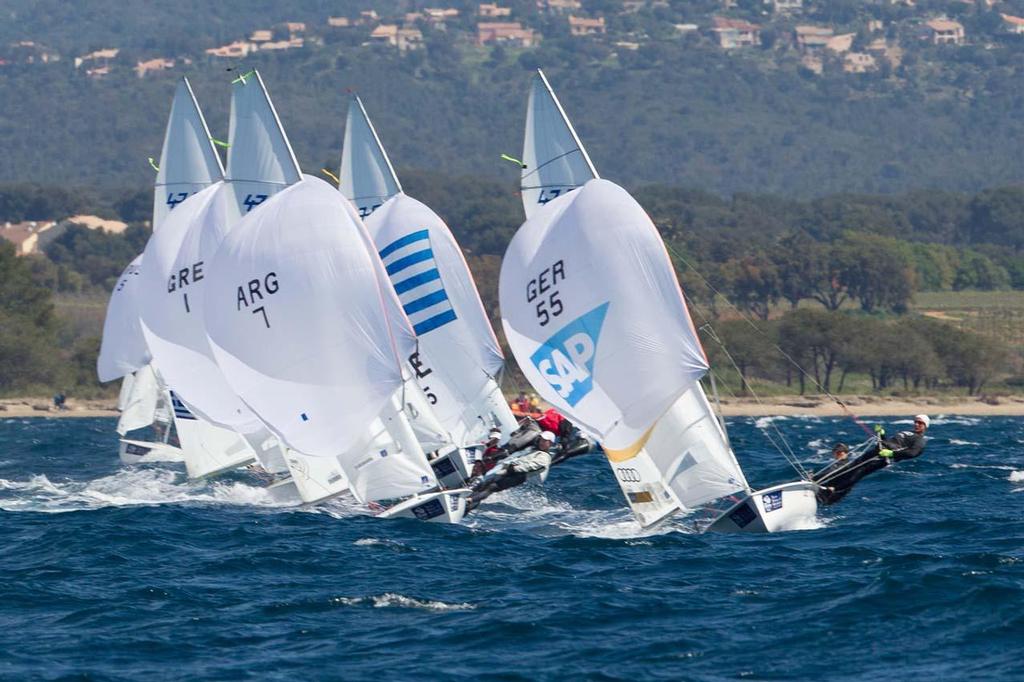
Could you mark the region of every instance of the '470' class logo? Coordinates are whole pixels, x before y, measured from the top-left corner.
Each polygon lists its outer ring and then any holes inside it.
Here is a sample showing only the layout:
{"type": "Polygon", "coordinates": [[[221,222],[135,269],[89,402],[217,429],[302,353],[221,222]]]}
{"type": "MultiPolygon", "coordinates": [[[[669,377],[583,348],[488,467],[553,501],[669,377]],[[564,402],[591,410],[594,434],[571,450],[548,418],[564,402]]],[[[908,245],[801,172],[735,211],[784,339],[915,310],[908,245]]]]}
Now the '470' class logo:
{"type": "Polygon", "coordinates": [[[609,303],[606,302],[567,324],[541,345],[531,356],[531,361],[543,377],[570,406],[574,406],[592,390],[594,357],[609,303]]]}

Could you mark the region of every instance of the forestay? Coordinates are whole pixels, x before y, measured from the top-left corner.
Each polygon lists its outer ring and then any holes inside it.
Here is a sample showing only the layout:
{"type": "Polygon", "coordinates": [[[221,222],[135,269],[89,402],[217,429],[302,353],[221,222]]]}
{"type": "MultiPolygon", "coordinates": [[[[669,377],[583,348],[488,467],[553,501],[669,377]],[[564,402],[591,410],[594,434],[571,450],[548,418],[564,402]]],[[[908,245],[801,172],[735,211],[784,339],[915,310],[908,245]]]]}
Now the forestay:
{"type": "Polygon", "coordinates": [[[227,175],[235,198],[235,218],[245,215],[277,192],[301,180],[300,167],[259,73],[254,70],[233,81],[232,88],[227,175]]]}
{"type": "Polygon", "coordinates": [[[385,300],[394,296],[367,234],[343,197],[327,184],[309,177],[284,191],[242,221],[223,243],[209,269],[204,323],[218,362],[233,388],[290,448],[309,455],[339,458],[354,490],[366,500],[416,493],[437,485],[421,451],[418,457],[386,447],[377,451],[368,431],[378,417],[393,411],[392,401],[403,385],[401,361],[415,350],[415,337],[407,321],[387,319],[385,300]],[[383,459],[388,459],[386,482],[367,483],[383,459]]]}
{"type": "Polygon", "coordinates": [[[213,145],[210,133],[187,78],[183,78],[176,89],[166,131],[155,186],[153,212],[153,230],[157,230],[163,223],[168,213],[190,196],[217,181],[223,179],[224,173],[220,158],[213,145]]]}
{"type": "Polygon", "coordinates": [[[521,173],[521,194],[525,212],[528,219],[542,206],[553,199],[583,185],[588,181],[599,177],[587,153],[542,71],[538,70],[533,80],[528,103],[522,162],[524,166],[521,173]]]}
{"type": "Polygon", "coordinates": [[[396,174],[359,97],[355,95],[349,105],[344,136],[342,160],[339,173],[339,191],[350,200],[361,218],[366,218],[389,199],[403,191],[396,174]]]}

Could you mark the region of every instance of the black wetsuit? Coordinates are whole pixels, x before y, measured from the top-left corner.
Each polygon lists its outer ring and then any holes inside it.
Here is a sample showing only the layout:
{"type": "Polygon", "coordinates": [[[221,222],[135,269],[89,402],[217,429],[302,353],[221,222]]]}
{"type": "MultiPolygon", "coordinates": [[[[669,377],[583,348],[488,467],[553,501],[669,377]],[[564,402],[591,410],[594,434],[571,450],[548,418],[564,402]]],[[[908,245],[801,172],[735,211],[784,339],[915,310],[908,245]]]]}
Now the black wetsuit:
{"type": "Polygon", "coordinates": [[[830,468],[814,478],[821,486],[817,494],[818,503],[826,506],[837,503],[852,489],[855,484],[868,475],[889,465],[889,460],[900,461],[917,457],[923,452],[926,442],[924,435],[913,432],[900,432],[891,438],[881,440],[881,447],[876,445],[844,466],[830,468]],[[881,448],[892,450],[894,455],[890,458],[882,457],[879,454],[881,448]]]}

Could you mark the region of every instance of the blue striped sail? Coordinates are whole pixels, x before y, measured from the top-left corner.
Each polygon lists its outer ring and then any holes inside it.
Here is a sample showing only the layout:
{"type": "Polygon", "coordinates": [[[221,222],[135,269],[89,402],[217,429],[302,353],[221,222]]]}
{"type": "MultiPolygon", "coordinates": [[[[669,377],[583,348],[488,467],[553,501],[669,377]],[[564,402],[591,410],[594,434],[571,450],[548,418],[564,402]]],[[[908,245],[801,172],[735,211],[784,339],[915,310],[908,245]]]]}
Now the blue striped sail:
{"type": "Polygon", "coordinates": [[[196,418],[175,393],[171,390],[170,394],[175,418],[181,420],[195,420],[196,418]]]}
{"type": "Polygon", "coordinates": [[[407,234],[382,248],[379,253],[391,281],[417,336],[425,334],[458,319],[447,295],[431,248],[429,230],[424,229],[407,234]]]}

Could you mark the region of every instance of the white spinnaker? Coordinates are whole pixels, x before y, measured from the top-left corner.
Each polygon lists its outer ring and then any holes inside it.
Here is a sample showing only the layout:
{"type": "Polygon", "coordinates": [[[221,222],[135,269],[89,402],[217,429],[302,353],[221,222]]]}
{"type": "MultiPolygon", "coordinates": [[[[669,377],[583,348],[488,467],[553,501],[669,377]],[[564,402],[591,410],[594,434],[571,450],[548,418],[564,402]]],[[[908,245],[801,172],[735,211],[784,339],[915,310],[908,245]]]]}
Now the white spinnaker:
{"type": "Polygon", "coordinates": [[[389,200],[366,220],[366,225],[419,341],[417,355],[408,359],[418,381],[430,398],[433,412],[458,444],[479,443],[493,426],[496,417],[508,433],[515,429],[515,420],[504,401],[488,401],[487,397],[499,390],[495,378],[502,369],[504,358],[489,322],[462,252],[445,223],[431,210],[419,201],[401,193],[389,200]]]}
{"type": "Polygon", "coordinates": [[[340,194],[316,178],[308,178],[280,193],[244,220],[227,236],[210,267],[205,309],[206,330],[219,364],[234,389],[291,449],[309,455],[339,458],[354,492],[366,501],[417,493],[437,485],[421,450],[416,457],[404,452],[369,450],[368,426],[393,409],[392,401],[403,385],[401,359],[413,353],[416,341],[411,329],[387,318],[385,299],[395,295],[386,285],[386,276],[363,227],[340,194]]]}
{"type": "Polygon", "coordinates": [[[143,257],[141,253],[125,269],[115,285],[110,297],[104,322],[101,346],[97,361],[97,373],[101,382],[106,382],[132,373],[149,363],[151,356],[142,334],[138,301],[143,257]]]}
{"type": "Polygon", "coordinates": [[[151,237],[144,253],[148,267],[142,275],[142,294],[140,298],[143,328],[148,345],[165,381],[196,415],[208,422],[243,433],[258,431],[261,425],[255,416],[228,387],[212,358],[203,328],[202,311],[202,289],[205,285],[210,258],[229,226],[230,188],[224,183],[218,183],[193,196],[170,214],[163,228],[151,237]]]}
{"type": "Polygon", "coordinates": [[[176,90],[167,126],[155,185],[153,211],[153,230],[159,229],[169,212],[190,196],[215,182],[223,179],[224,171],[220,158],[213,145],[209,130],[187,78],[182,78],[176,90]]]}
{"type": "Polygon", "coordinates": [[[277,192],[301,180],[300,167],[259,73],[254,70],[233,81],[230,120],[227,176],[235,197],[235,219],[245,215],[277,192]]]}
{"type": "Polygon", "coordinates": [[[402,191],[398,178],[370,120],[358,96],[354,96],[349,106],[343,144],[343,152],[339,175],[339,191],[351,201],[360,217],[366,218],[389,199],[402,191]]]}
{"type": "Polygon", "coordinates": [[[528,103],[522,162],[525,166],[521,172],[521,195],[527,220],[548,201],[583,185],[588,181],[599,177],[586,151],[542,71],[538,70],[532,82],[528,103]]]}
{"type": "Polygon", "coordinates": [[[593,180],[577,191],[554,200],[521,227],[512,240],[502,263],[499,292],[506,336],[528,380],[547,400],[598,437],[606,448],[619,449],[633,446],[689,385],[693,385],[707,370],[706,360],[689,317],[674,272],[658,232],[644,211],[626,191],[609,181],[593,180]]]}

